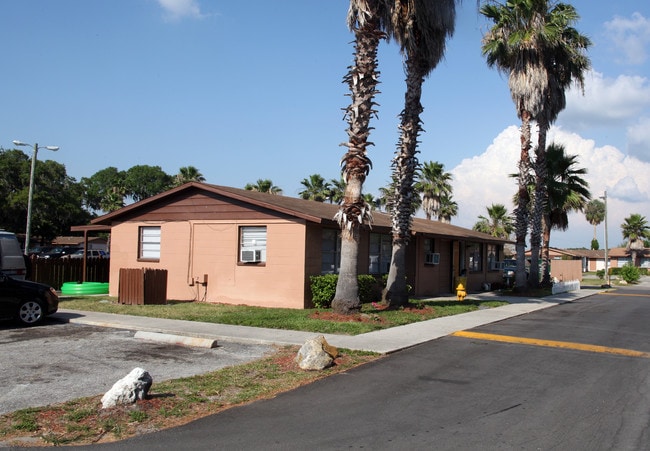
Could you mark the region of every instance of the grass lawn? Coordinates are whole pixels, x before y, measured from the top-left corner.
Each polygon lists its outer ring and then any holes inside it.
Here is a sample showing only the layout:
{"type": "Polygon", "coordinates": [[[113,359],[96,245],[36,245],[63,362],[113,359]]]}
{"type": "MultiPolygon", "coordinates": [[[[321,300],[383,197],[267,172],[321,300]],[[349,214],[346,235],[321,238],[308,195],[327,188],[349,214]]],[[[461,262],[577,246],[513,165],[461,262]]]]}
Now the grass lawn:
{"type": "Polygon", "coordinates": [[[455,300],[437,300],[413,301],[405,308],[398,310],[384,310],[377,304],[363,304],[361,313],[345,317],[332,315],[329,309],[290,309],[253,307],[241,305],[216,304],[197,302],[178,302],[170,301],[165,305],[123,305],[118,303],[116,298],[104,296],[86,296],[84,297],[63,297],[60,302],[60,309],[92,311],[204,322],[325,333],[355,335],[425,320],[468,312],[483,308],[493,308],[507,303],[500,301],[483,301],[466,299],[463,303],[455,300]]]}

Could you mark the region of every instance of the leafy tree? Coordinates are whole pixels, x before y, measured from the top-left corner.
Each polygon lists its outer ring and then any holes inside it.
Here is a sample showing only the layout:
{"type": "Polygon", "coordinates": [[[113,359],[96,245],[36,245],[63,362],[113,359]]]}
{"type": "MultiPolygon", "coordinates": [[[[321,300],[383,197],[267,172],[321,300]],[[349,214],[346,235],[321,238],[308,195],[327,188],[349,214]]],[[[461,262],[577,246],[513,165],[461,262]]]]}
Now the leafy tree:
{"type": "Polygon", "coordinates": [[[515,213],[516,261],[515,286],[524,288],[527,284],[525,266],[526,235],[528,230],[530,194],[528,189],[531,164],[530,158],[531,138],[531,121],[541,113],[544,103],[544,97],[548,87],[548,81],[542,53],[543,49],[544,19],[546,8],[546,0],[509,0],[505,3],[489,2],[481,7],[480,12],[494,23],[483,39],[482,51],[489,67],[496,67],[499,71],[508,75],[508,84],[518,117],[521,121],[521,146],[518,167],[518,187],[515,213]]]}
{"type": "Polygon", "coordinates": [[[248,190],[277,195],[282,195],[282,189],[274,185],[270,179],[258,179],[256,183],[254,184],[249,183],[245,185],[245,189],[248,190]]]}
{"type": "Polygon", "coordinates": [[[369,208],[366,204],[362,195],[363,185],[371,167],[371,161],[367,154],[367,147],[373,144],[368,139],[371,131],[370,120],[376,114],[374,98],[377,92],[379,73],[377,69],[377,50],[380,40],[385,37],[385,32],[390,26],[391,0],[350,0],[347,19],[348,26],[355,36],[354,62],[344,79],[349,88],[351,102],[344,112],[347,126],[348,142],[343,144],[348,149],[341,159],[342,169],[342,177],[345,181],[345,190],[343,200],[335,217],[341,229],[341,259],[335,297],[332,302],[332,309],[338,313],[349,314],[360,310],[361,306],[358,294],[358,251],[361,225],[372,221],[369,208]]]}
{"type": "MultiPolygon", "coordinates": [[[[32,202],[32,212],[31,233],[42,241],[50,240],[59,235],[68,234],[71,226],[87,223],[93,216],[82,208],[82,186],[66,174],[65,166],[57,162],[49,160],[36,160],[34,176],[34,190],[32,202]]],[[[0,228],[15,232],[25,231],[27,211],[29,184],[31,169],[31,158],[20,150],[8,150],[0,149],[0,228]]]]}
{"type": "Polygon", "coordinates": [[[585,217],[588,222],[594,227],[594,232],[592,242],[592,249],[598,249],[598,247],[593,247],[594,240],[598,245],[597,236],[597,226],[604,221],[605,215],[605,203],[597,199],[593,199],[586,204],[585,211],[585,217]]]}
{"type": "Polygon", "coordinates": [[[323,202],[331,197],[331,187],[320,174],[311,174],[308,178],[304,178],[301,183],[305,189],[299,193],[300,197],[303,199],[311,200],[319,202],[323,202]]]}
{"type": "Polygon", "coordinates": [[[529,281],[533,286],[537,286],[539,270],[538,265],[542,231],[542,218],[548,198],[546,191],[547,182],[546,163],[546,135],[550,126],[566,106],[565,92],[573,83],[582,88],[584,87],[584,74],[591,66],[585,50],[591,45],[590,40],[578,32],[572,25],[579,20],[579,16],[573,6],[561,3],[544,2],[544,25],[540,29],[539,39],[543,64],[548,82],[541,111],[535,118],[538,125],[538,138],[535,161],[533,165],[535,172],[535,202],[532,210],[531,233],[531,265],[529,281]]]}
{"type": "Polygon", "coordinates": [[[492,236],[501,238],[508,239],[514,230],[512,222],[512,218],[509,214],[506,207],[502,204],[492,204],[491,207],[486,207],[488,217],[480,215],[478,222],[474,225],[473,229],[480,232],[488,234],[492,236]]]}
{"type": "Polygon", "coordinates": [[[640,214],[635,213],[624,219],[624,223],[621,224],[623,238],[627,240],[626,249],[631,252],[632,264],[633,266],[637,266],[637,254],[639,250],[643,250],[644,246],[644,239],[650,238],[650,227],[645,217],[640,214]]]}
{"type": "Polygon", "coordinates": [[[452,189],[450,182],[452,178],[451,174],[444,171],[444,164],[437,162],[429,161],[422,164],[418,174],[418,180],[415,184],[415,191],[422,196],[422,205],[426,218],[430,220],[433,218],[440,219],[440,209],[442,197],[451,195],[452,189]]]}
{"type": "Polygon", "coordinates": [[[542,261],[543,285],[550,285],[550,235],[552,229],[561,230],[566,230],[569,224],[568,219],[568,213],[572,211],[582,211],[590,198],[588,183],[581,177],[587,173],[586,168],[577,168],[578,157],[574,155],[567,155],[564,146],[552,143],[547,149],[546,153],[547,175],[547,185],[548,201],[543,220],[543,244],[542,261]]]}
{"type": "Polygon", "coordinates": [[[124,182],[124,186],[128,195],[136,202],[153,196],[161,193],[172,187],[173,182],[173,178],[162,170],[160,166],[137,165],[130,168],[126,171],[124,182]]]}
{"type": "Polygon", "coordinates": [[[197,168],[193,166],[188,166],[179,168],[179,172],[174,177],[174,186],[179,186],[189,182],[204,182],[205,178],[197,168]]]}
{"type": "Polygon", "coordinates": [[[124,199],[126,195],[125,181],[126,175],[125,171],[120,171],[116,168],[111,166],[97,172],[90,177],[83,177],[80,182],[84,190],[84,203],[89,209],[97,211],[111,212],[124,206],[124,199]]]}
{"type": "Polygon", "coordinates": [[[400,136],[395,156],[392,162],[392,178],[395,188],[391,196],[392,238],[392,257],[383,301],[388,302],[391,308],[397,308],[408,302],[408,292],[406,280],[406,248],[409,242],[413,210],[412,204],[417,195],[414,188],[415,175],[418,167],[417,152],[418,136],[422,130],[420,115],[424,109],[421,103],[422,85],[424,80],[433,70],[444,55],[447,38],[453,34],[455,25],[455,0],[440,0],[435,2],[424,0],[396,0],[392,16],[393,35],[405,57],[406,87],[404,108],[400,115],[400,136]]]}

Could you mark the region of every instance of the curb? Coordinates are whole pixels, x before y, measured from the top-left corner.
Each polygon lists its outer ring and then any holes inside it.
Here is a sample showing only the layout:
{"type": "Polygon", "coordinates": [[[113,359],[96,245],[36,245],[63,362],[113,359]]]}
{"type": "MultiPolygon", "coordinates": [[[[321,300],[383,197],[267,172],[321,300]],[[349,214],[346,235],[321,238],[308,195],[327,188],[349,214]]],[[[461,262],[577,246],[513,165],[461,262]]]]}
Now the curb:
{"type": "Polygon", "coordinates": [[[206,348],[210,349],[216,347],[217,347],[217,341],[210,339],[185,336],[151,332],[143,331],[137,331],[133,337],[137,339],[160,342],[168,344],[180,345],[184,346],[206,348]]]}

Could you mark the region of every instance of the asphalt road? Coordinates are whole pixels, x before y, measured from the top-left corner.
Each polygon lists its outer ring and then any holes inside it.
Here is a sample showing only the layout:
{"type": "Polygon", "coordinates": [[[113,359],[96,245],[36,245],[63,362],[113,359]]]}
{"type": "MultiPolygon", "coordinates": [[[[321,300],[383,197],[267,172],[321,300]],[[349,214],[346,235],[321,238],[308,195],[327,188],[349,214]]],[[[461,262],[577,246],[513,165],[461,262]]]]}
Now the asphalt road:
{"type": "Polygon", "coordinates": [[[113,329],[57,322],[49,318],[44,325],[30,328],[15,327],[11,322],[0,323],[0,344],[2,351],[0,362],[0,414],[28,407],[34,407],[63,402],[76,398],[103,394],[110,389],[115,382],[129,373],[133,368],[140,367],[148,371],[155,382],[210,372],[225,367],[239,364],[259,358],[273,349],[267,345],[245,345],[227,342],[219,342],[217,348],[192,348],[134,339],[135,331],[113,329]]]}
{"type": "Polygon", "coordinates": [[[521,344],[455,336],[450,336],[399,352],[374,362],[316,382],[271,399],[231,409],[183,426],[119,442],[76,449],[124,450],[213,449],[236,450],[343,449],[402,450],[640,450],[650,448],[650,358],[645,354],[634,356],[613,352],[624,350],[650,351],[650,290],[625,289],[613,294],[601,294],[472,330],[489,335],[521,336],[534,342],[521,344]],[[553,346],[549,340],[568,342],[566,347],[553,346]]]}

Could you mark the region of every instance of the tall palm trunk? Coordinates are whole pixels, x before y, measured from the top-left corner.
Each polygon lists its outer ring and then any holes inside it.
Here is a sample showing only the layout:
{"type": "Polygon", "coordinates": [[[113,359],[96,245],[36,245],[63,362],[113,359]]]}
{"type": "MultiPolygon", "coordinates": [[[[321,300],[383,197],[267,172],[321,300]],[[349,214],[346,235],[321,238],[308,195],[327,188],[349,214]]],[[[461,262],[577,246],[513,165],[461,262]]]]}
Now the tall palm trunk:
{"type": "Polygon", "coordinates": [[[393,181],[395,182],[394,205],[391,210],[392,222],[392,257],[386,287],[383,298],[384,302],[388,302],[390,308],[395,308],[404,305],[408,302],[408,293],[406,279],[406,248],[409,242],[412,217],[412,203],[415,195],[414,181],[418,163],[416,155],[418,138],[421,128],[420,114],[423,110],[420,100],[425,71],[418,65],[415,57],[409,52],[406,64],[407,74],[405,100],[405,107],[401,114],[401,122],[400,127],[401,133],[397,154],[392,163],[393,169],[393,181]]]}
{"type": "Polygon", "coordinates": [[[371,221],[370,209],[366,204],[362,195],[362,187],[372,164],[367,156],[367,147],[373,144],[367,140],[370,133],[370,119],[376,113],[374,99],[378,82],[377,61],[377,50],[380,40],[384,35],[379,29],[379,19],[369,19],[355,29],[355,65],[351,67],[344,81],[348,83],[352,102],[346,110],[348,142],[343,144],[349,148],[342,160],[342,175],[346,183],[344,198],[336,217],[341,227],[341,263],[337,285],[332,307],[335,312],[347,314],[360,310],[361,306],[358,294],[358,284],[357,275],[360,228],[364,221],[371,221]]]}
{"type": "Polygon", "coordinates": [[[547,121],[540,119],[538,122],[538,141],[534,166],[535,176],[535,193],[531,219],[531,260],[529,284],[534,287],[538,287],[540,270],[539,261],[542,255],[542,260],[541,271],[543,275],[543,283],[550,284],[549,262],[543,258],[543,254],[540,249],[542,240],[542,235],[543,227],[542,223],[544,213],[548,204],[547,181],[546,144],[548,125],[547,121]]]}
{"type": "Polygon", "coordinates": [[[523,111],[521,115],[522,121],[520,139],[521,145],[519,165],[517,205],[515,209],[516,261],[516,267],[515,280],[516,288],[520,290],[526,287],[527,283],[526,279],[525,262],[526,238],[528,229],[529,209],[530,198],[528,188],[528,184],[530,173],[530,154],[531,128],[530,124],[531,114],[527,111],[523,111]]]}

